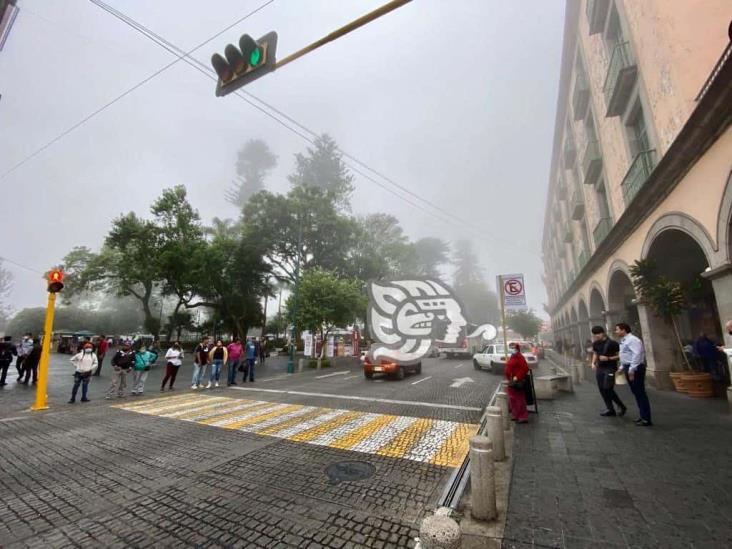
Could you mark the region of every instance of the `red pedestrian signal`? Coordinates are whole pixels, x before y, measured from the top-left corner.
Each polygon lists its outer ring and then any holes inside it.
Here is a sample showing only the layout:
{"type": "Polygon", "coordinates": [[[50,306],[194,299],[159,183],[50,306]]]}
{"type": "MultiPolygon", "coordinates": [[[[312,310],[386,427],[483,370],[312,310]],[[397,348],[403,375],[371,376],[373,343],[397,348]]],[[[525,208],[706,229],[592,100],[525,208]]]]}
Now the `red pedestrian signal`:
{"type": "Polygon", "coordinates": [[[217,53],[212,56],[211,63],[219,78],[216,90],[216,96],[223,96],[235,91],[246,84],[274,70],[276,62],[277,33],[273,31],[265,35],[256,41],[246,34],[242,35],[239,41],[239,47],[229,44],[225,47],[224,56],[217,53]]]}
{"type": "Polygon", "coordinates": [[[61,270],[56,269],[51,271],[48,275],[48,292],[53,293],[57,293],[61,291],[64,286],[63,282],[64,274],[61,270]]]}

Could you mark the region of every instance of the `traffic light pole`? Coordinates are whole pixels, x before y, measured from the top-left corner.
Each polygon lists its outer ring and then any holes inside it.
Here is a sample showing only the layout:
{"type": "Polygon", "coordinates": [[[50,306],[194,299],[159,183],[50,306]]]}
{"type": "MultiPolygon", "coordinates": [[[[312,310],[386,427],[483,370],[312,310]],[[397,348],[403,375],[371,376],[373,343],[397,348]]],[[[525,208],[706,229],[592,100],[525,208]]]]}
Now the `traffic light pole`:
{"type": "Polygon", "coordinates": [[[55,306],[56,292],[49,292],[48,301],[44,325],[42,349],[39,365],[38,378],[35,403],[30,409],[36,411],[48,409],[48,402],[47,387],[49,367],[49,361],[55,306]]]}

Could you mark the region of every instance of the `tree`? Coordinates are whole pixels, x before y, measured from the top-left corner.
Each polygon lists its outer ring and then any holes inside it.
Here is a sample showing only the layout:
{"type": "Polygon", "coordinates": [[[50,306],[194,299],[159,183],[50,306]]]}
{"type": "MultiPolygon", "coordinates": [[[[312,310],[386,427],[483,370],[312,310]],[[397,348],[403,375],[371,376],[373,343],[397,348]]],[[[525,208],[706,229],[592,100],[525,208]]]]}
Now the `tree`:
{"type": "Polygon", "coordinates": [[[416,257],[416,265],[413,273],[425,277],[439,277],[439,272],[438,267],[449,262],[449,253],[450,249],[448,244],[440,239],[431,237],[427,237],[416,241],[412,244],[416,257]]]}
{"type": "Polygon", "coordinates": [[[364,282],[374,279],[380,279],[395,276],[407,276],[413,274],[412,269],[416,263],[417,255],[410,245],[397,218],[391,215],[382,213],[375,213],[357,219],[355,243],[350,250],[346,273],[364,282]]]}
{"type": "Polygon", "coordinates": [[[252,196],[264,190],[264,181],[269,172],[277,165],[277,158],[271,151],[266,143],[259,139],[251,139],[239,150],[236,165],[237,178],[230,189],[226,191],[226,200],[237,207],[241,211],[248,202],[252,196]]]}
{"type": "Polygon", "coordinates": [[[0,330],[4,330],[6,324],[11,312],[11,306],[6,302],[12,288],[13,280],[12,273],[3,267],[3,263],[0,258],[0,330]]]}
{"type": "Polygon", "coordinates": [[[510,329],[519,334],[525,339],[532,339],[537,336],[542,324],[542,320],[536,316],[532,310],[526,311],[517,311],[512,313],[507,316],[507,324],[510,329]]]}
{"type": "Polygon", "coordinates": [[[306,155],[299,153],[295,155],[296,164],[294,173],[287,177],[293,186],[323,190],[323,199],[341,209],[350,210],[350,196],[354,188],[353,183],[354,178],[343,161],[336,142],[327,133],[315,138],[313,148],[307,148],[306,155]]]}
{"type": "Polygon", "coordinates": [[[497,323],[499,316],[499,308],[496,293],[491,291],[485,279],[477,258],[472,249],[470,242],[466,240],[456,242],[453,260],[456,267],[454,277],[453,289],[456,295],[463,305],[466,318],[473,323],[480,324],[488,322],[497,323]]]}
{"type": "Polygon", "coordinates": [[[354,322],[358,317],[362,316],[366,306],[366,298],[358,281],[339,278],[336,274],[319,268],[313,268],[305,273],[300,283],[299,293],[295,316],[295,295],[291,296],[287,302],[288,317],[295,319],[298,328],[308,330],[315,334],[320,334],[321,340],[325,342],[330,332],[337,327],[344,327],[354,322]]]}

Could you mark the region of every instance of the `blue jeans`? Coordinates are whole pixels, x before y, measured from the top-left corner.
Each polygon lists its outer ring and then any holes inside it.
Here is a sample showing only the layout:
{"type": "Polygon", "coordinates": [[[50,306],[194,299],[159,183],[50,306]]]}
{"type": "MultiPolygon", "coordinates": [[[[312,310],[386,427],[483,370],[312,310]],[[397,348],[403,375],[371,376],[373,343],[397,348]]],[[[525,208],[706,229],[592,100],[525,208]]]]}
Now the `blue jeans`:
{"type": "Polygon", "coordinates": [[[236,382],[236,374],[240,364],[240,359],[235,360],[229,360],[228,363],[228,373],[227,371],[228,376],[227,381],[229,385],[236,382]]]}
{"type": "Polygon", "coordinates": [[[246,358],[246,364],[243,379],[245,382],[248,375],[249,381],[254,382],[255,364],[255,358],[246,358]]]}
{"type": "Polygon", "coordinates": [[[220,374],[223,363],[223,359],[214,359],[213,361],[209,379],[210,382],[216,381],[218,382],[220,378],[220,374]]]}
{"type": "Polygon", "coordinates": [[[640,419],[651,422],[651,411],[650,404],[645,387],[645,377],[646,369],[645,365],[640,365],[635,371],[633,380],[628,379],[629,386],[635,398],[639,411],[640,419]]]}
{"type": "Polygon", "coordinates": [[[199,365],[194,363],[193,368],[192,385],[199,386],[201,385],[201,380],[203,372],[205,368],[199,365]]]}

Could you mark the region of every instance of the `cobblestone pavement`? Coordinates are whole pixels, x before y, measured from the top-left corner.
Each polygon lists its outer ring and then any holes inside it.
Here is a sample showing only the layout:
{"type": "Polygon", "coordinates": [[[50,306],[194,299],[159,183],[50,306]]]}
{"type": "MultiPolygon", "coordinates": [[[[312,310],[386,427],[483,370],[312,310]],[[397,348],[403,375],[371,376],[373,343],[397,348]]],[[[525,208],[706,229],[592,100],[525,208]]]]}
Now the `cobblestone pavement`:
{"type": "Polygon", "coordinates": [[[190,365],[179,373],[178,391],[159,393],[160,368],[152,369],[144,396],[110,401],[102,399],[109,382],[108,371],[91,383],[90,403],[66,405],[72,380],[68,357],[54,355],[49,386],[50,411],[28,413],[34,395],[33,388],[9,384],[0,396],[0,547],[412,547],[422,515],[433,505],[452,469],[444,463],[454,463],[463,448],[460,433],[474,425],[498,378],[472,371],[456,362],[436,360],[424,365],[423,374],[400,381],[368,381],[354,365],[284,376],[284,364],[271,363],[258,371],[257,381],[243,390],[221,388],[204,391],[190,391],[190,365]],[[372,475],[366,479],[341,482],[325,473],[327,468],[344,461],[367,464],[372,475]],[[449,388],[455,377],[472,376],[476,381],[459,388],[449,388]],[[331,422],[340,419],[336,430],[322,420],[330,413],[331,422]],[[421,444],[425,453],[409,454],[421,444]],[[382,431],[382,439],[370,432],[382,431]]]}
{"type": "Polygon", "coordinates": [[[552,401],[540,401],[540,415],[531,417],[531,424],[515,426],[514,465],[507,522],[503,547],[522,549],[533,547],[574,548],[732,548],[732,476],[728,473],[732,450],[732,420],[726,401],[695,399],[673,392],[649,390],[655,427],[639,428],[632,423],[637,416],[634,400],[627,386],[618,386],[618,393],[629,408],[626,417],[599,417],[602,403],[595,384],[587,381],[575,387],[575,393],[552,401]]]}

